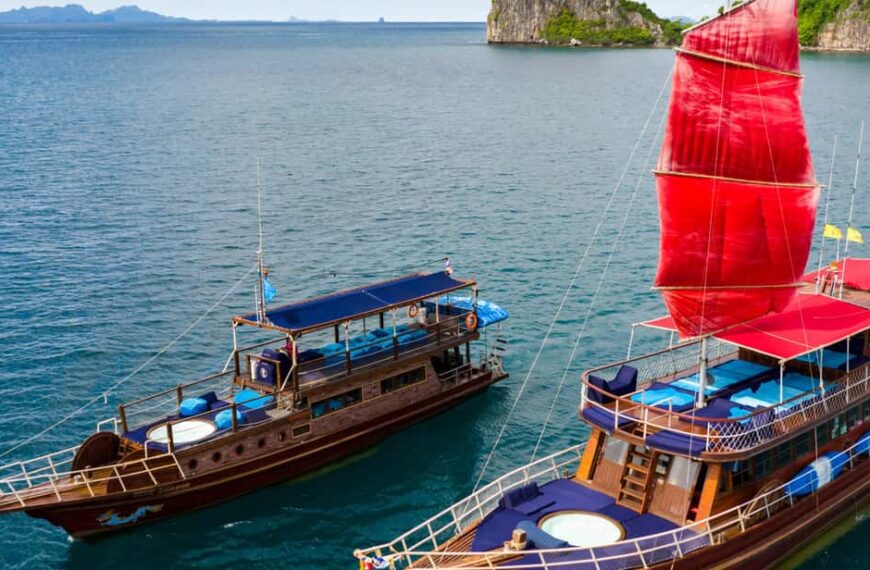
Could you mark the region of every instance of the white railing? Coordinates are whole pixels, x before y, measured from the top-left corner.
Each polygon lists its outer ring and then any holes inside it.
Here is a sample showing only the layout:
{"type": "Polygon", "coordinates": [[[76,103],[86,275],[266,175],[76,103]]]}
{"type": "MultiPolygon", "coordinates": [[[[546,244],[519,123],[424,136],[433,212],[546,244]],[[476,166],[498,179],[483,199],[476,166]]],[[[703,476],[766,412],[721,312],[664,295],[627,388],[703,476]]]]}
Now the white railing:
{"type": "Polygon", "coordinates": [[[146,475],[153,485],[157,485],[159,480],[158,475],[167,470],[177,471],[179,478],[184,479],[185,475],[174,454],[164,453],[130,461],[85,469],[73,470],[69,469],[73,462],[79,448],[78,446],[25,461],[20,461],[0,467],[0,506],[11,498],[23,508],[36,501],[42,504],[51,496],[57,502],[62,501],[65,493],[72,491],[84,491],[91,497],[107,494],[107,487],[101,486],[113,481],[117,482],[121,492],[127,491],[125,479],[146,475]],[[161,461],[170,458],[171,462],[161,461]]]}
{"type": "MultiPolygon", "coordinates": [[[[569,547],[549,550],[493,551],[482,552],[451,550],[445,543],[465,532],[495,509],[499,498],[507,491],[534,481],[543,484],[551,479],[535,477],[535,466],[552,463],[553,468],[543,470],[544,475],[551,473],[565,456],[576,458],[582,451],[578,445],[512,472],[390,542],[355,552],[356,556],[379,556],[388,559],[392,568],[438,568],[440,564],[453,570],[491,570],[510,559],[509,568],[519,570],[569,568],[573,566],[593,564],[596,569],[624,569],[646,567],[683,557],[706,546],[722,543],[799,502],[786,492],[787,483],[712,517],[670,531],[623,541],[602,547],[569,547]],[[455,517],[455,513],[467,513],[470,505],[475,519],[455,517]],[[451,517],[453,521],[444,524],[443,520],[451,517]],[[520,556],[528,559],[519,562],[520,556]]],[[[848,468],[865,459],[856,451],[859,442],[841,452],[849,455],[848,468]]]]}
{"type": "MultiPolygon", "coordinates": [[[[598,410],[612,421],[609,431],[639,433],[645,438],[664,429],[682,437],[694,446],[696,441],[705,453],[730,454],[745,451],[787,435],[803,426],[837,414],[870,394],[870,367],[866,366],[852,371],[835,383],[795,397],[784,402],[737,419],[719,418],[699,418],[689,413],[678,413],[666,408],[644,405],[627,398],[610,396],[615,401],[608,406],[584,397],[582,407],[598,410]]],[[[593,386],[584,385],[586,391],[599,389],[593,386]]]]}

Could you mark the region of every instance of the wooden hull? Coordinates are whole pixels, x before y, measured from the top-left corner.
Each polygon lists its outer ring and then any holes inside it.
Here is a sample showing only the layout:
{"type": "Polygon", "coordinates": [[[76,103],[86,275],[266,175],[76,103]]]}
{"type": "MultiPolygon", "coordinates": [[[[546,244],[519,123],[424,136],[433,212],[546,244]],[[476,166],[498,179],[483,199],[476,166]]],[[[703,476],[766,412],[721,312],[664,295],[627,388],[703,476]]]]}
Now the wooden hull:
{"type": "Polygon", "coordinates": [[[365,449],[407,426],[439,414],[487,388],[491,384],[504,378],[488,373],[419,404],[412,410],[387,418],[381,417],[327,437],[317,438],[298,446],[227,469],[136,491],[104,497],[90,498],[72,502],[56,503],[25,509],[30,516],[44,519],[62,528],[74,538],[92,538],[164,519],[175,515],[210,506],[282,481],[295,478],[365,449]]]}
{"type": "Polygon", "coordinates": [[[856,469],[848,471],[815,494],[805,499],[801,503],[778,514],[747,532],[720,545],[705,548],[676,561],[654,566],[658,570],[674,568],[689,569],[731,569],[744,568],[761,569],[770,568],[799,551],[847,517],[854,514],[857,508],[870,501],[870,461],[863,461],[856,469]]]}

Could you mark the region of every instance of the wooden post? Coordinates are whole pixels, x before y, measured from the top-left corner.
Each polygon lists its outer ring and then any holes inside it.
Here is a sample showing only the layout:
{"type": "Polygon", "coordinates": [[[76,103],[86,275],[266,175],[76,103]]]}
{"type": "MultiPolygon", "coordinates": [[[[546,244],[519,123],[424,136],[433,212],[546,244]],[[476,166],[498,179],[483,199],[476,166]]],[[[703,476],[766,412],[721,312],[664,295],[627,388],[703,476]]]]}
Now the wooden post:
{"type": "MultiPolygon", "coordinates": [[[[174,442],[173,429],[173,425],[171,421],[167,421],[167,426],[168,448],[169,452],[174,454],[175,449],[174,442]]],[[[147,441],[146,446],[147,448],[147,441]]]]}
{"type": "Polygon", "coordinates": [[[345,339],[346,371],[349,376],[352,373],[351,356],[349,345],[349,323],[345,321],[344,325],[345,333],[345,339]]]}
{"type": "Polygon", "coordinates": [[[177,405],[178,404],[180,410],[180,406],[183,400],[183,388],[180,384],[176,386],[177,405]]]}
{"type": "Polygon", "coordinates": [[[385,326],[384,313],[382,312],[380,313],[379,314],[379,325],[382,330],[385,326]]]}
{"type": "Polygon", "coordinates": [[[298,352],[298,348],[295,337],[291,337],[292,347],[292,381],[291,379],[292,387],[293,403],[295,403],[299,393],[299,373],[298,352]]]}
{"type": "Polygon", "coordinates": [[[334,343],[338,343],[340,339],[339,329],[339,325],[337,323],[334,327],[334,343]]]}
{"type": "Polygon", "coordinates": [[[240,375],[241,377],[240,361],[240,355],[238,351],[234,351],[234,359],[235,375],[237,379],[240,375]]]}
{"type": "Polygon", "coordinates": [[[119,405],[118,408],[119,417],[121,421],[122,429],[122,433],[126,433],[129,431],[128,428],[125,409],[124,405],[119,405]]]}
{"type": "Polygon", "coordinates": [[[470,365],[471,363],[470,346],[470,342],[466,342],[465,345],[466,360],[466,364],[470,365]]]}
{"type": "Polygon", "coordinates": [[[238,429],[238,423],[236,413],[237,415],[237,405],[234,401],[231,406],[231,410],[232,418],[231,417],[232,425],[232,432],[236,432],[238,429]]]}

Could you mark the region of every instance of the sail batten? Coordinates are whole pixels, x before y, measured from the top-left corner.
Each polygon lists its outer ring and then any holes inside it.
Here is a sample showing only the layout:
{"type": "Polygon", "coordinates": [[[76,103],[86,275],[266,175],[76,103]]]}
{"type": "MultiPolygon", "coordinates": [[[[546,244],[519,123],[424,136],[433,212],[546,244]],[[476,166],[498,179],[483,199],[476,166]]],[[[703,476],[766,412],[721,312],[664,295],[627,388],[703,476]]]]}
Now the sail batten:
{"type": "Polygon", "coordinates": [[[753,0],[687,32],[677,53],[668,122],[656,173],[661,228],[660,263],[655,282],[682,336],[699,337],[762,315],[783,310],[793,299],[809,253],[819,192],[814,173],[800,100],[802,81],[799,66],[795,0],[753,0]]]}

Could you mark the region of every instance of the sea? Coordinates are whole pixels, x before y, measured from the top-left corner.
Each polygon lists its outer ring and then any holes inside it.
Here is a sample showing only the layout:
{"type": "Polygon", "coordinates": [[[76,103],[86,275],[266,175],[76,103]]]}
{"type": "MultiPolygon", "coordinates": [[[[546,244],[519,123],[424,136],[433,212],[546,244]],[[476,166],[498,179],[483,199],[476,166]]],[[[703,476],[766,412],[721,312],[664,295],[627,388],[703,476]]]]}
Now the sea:
{"type": "MultiPolygon", "coordinates": [[[[651,286],[657,262],[658,213],[652,178],[674,55],[665,49],[560,49],[487,46],[483,24],[179,24],[142,26],[0,26],[0,451],[7,462],[75,445],[122,402],[219,370],[232,349],[230,316],[253,309],[254,282],[249,275],[258,245],[257,195],[260,188],[265,256],[280,303],[417,270],[437,270],[447,255],[457,275],[478,279],[482,297],[509,308],[507,380],[455,408],[322,471],[207,509],[95,542],[72,541],[59,529],[20,514],[0,517],[0,569],[355,568],[353,549],[385,541],[468,494],[480,477],[486,482],[529,461],[539,439],[538,457],[584,441],[589,432],[577,418],[580,371],[625,355],[631,323],[659,316],[664,307],[651,286]]],[[[846,225],[861,121],[870,119],[870,56],[808,53],[803,56],[806,117],[819,180],[827,184],[837,137],[828,219],[846,225]]],[[[855,510],[840,537],[797,565],[806,569],[870,567],[866,515],[855,510]]],[[[870,163],[858,176],[854,222],[870,236],[870,163]]],[[[667,339],[653,332],[638,332],[635,350],[660,348],[667,339]]],[[[851,254],[868,256],[867,246],[852,245],[851,254]]],[[[818,239],[809,265],[818,263],[818,239]]],[[[823,256],[835,255],[830,241],[823,256]]]]}

